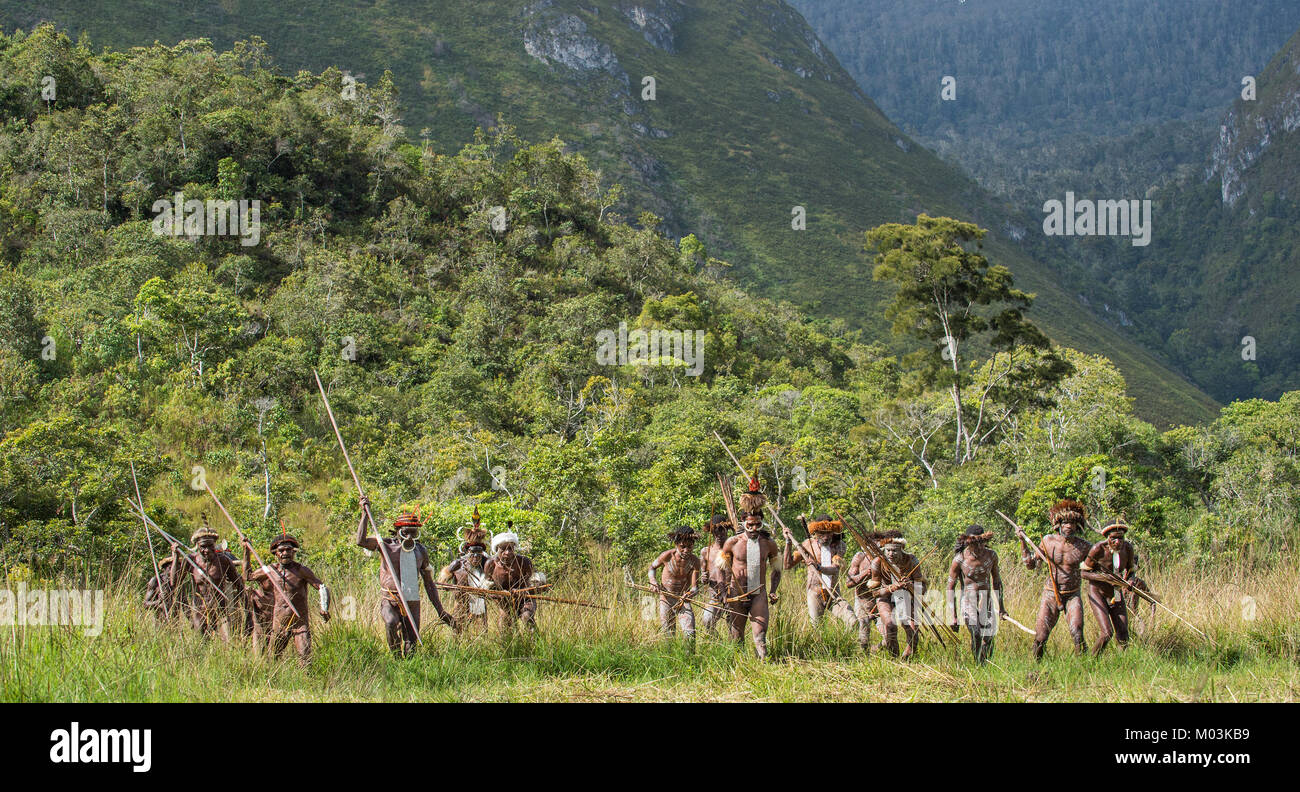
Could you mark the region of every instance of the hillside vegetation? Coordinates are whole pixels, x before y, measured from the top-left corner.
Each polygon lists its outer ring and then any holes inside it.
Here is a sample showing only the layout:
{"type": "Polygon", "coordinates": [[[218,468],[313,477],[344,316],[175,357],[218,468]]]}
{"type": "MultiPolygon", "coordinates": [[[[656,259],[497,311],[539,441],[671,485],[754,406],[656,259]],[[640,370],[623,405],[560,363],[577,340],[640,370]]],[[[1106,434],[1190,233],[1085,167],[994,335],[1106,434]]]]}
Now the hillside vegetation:
{"type": "MultiPolygon", "coordinates": [[[[889,338],[882,310],[891,290],[872,280],[861,233],[884,222],[912,222],[919,213],[956,217],[988,228],[987,248],[1016,272],[1021,287],[1038,295],[1034,318],[1056,342],[1111,358],[1129,378],[1139,414],[1162,425],[1210,419],[1218,405],[1162,360],[1134,342],[1091,283],[1074,271],[1065,252],[1030,233],[1041,218],[1003,208],[964,174],[911,141],[877,108],[795,10],[774,0],[728,2],[524,0],[356,3],[320,0],[299,14],[273,4],[230,0],[190,4],[137,0],[96,5],[56,0],[38,5],[0,0],[0,28],[29,30],[43,20],[116,49],[206,37],[220,50],[257,35],[285,73],[334,69],[373,85],[388,70],[402,106],[383,123],[401,125],[412,142],[444,153],[457,151],[501,116],[527,140],[562,139],[599,171],[602,189],[619,183],[625,192],[614,208],[627,217],[653,210],[673,238],[694,233],[748,291],[791,303],[827,325],[839,321],[900,353],[911,350],[889,338]],[[791,229],[795,206],[806,211],[806,230],[791,229]],[[647,75],[655,79],[655,99],[643,99],[647,75]]],[[[30,91],[43,75],[32,73],[18,90],[30,91]]]]}

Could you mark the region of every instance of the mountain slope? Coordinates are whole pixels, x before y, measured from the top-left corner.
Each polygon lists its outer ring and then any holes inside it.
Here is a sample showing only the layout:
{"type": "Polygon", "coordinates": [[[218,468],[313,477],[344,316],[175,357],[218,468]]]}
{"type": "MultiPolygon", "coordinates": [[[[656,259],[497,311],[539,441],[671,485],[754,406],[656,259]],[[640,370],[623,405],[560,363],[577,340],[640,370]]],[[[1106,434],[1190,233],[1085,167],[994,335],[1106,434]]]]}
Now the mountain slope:
{"type": "Polygon", "coordinates": [[[1277,396],[1300,383],[1300,244],[1300,35],[1296,34],[1259,75],[1255,101],[1237,100],[1223,118],[1218,140],[1206,156],[1204,170],[1195,178],[1158,193],[1156,209],[1170,220],[1158,226],[1150,250],[1139,256],[1120,257],[1110,271],[1111,283],[1156,344],[1166,339],[1168,353],[1210,392],[1222,399],[1277,396]]]}
{"type": "Polygon", "coordinates": [[[963,3],[959,0],[792,0],[856,79],[890,117],[920,141],[971,172],[986,188],[1033,206],[1064,191],[1143,194],[1182,171],[1199,170],[1207,141],[1213,140],[1223,108],[1240,91],[1243,75],[1255,75],[1300,24],[1300,4],[1287,0],[1097,0],[1085,4],[1014,0],[963,3]],[[945,74],[956,78],[956,99],[942,102],[939,82],[945,74]]]}
{"type": "Polygon", "coordinates": [[[114,48],[203,36],[221,47],[254,35],[261,36],[284,71],[338,67],[372,83],[388,68],[400,90],[407,130],[425,130],[432,147],[453,151],[471,139],[474,128],[502,117],[532,140],[558,135],[603,171],[603,179],[629,188],[623,211],[649,209],[665,217],[667,231],[700,235],[713,255],[732,261],[738,281],[760,293],[785,299],[816,315],[843,319],[872,336],[885,338],[887,325],[880,313],[884,287],[871,281],[860,232],[883,222],[912,221],[920,211],[972,219],[992,229],[987,245],[991,258],[1012,268],[1019,285],[1040,295],[1033,316],[1058,342],[1111,357],[1125,372],[1142,414],[1163,421],[1195,421],[1209,416],[1213,402],[1082,304],[1074,283],[1065,289],[1064,263],[1050,247],[1023,249],[1007,232],[1026,222],[997,207],[973,182],[900,133],[856,85],[797,13],[784,3],[758,0],[730,3],[620,0],[458,3],[377,2],[359,11],[352,3],[318,0],[296,11],[238,0],[183,4],[141,0],[89,5],[55,0],[35,6],[2,0],[0,26],[28,26],[44,18],[114,48]],[[791,230],[792,208],[806,207],[807,231],[791,230]],[[656,99],[642,100],[643,77],[655,77],[656,99]]]}

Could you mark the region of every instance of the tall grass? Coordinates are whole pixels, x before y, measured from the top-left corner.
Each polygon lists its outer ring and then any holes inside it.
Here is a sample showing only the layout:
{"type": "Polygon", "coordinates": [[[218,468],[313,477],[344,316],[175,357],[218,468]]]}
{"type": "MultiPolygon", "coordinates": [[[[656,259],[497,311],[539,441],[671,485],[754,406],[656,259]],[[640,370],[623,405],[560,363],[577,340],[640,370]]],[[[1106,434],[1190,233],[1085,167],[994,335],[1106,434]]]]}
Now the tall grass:
{"type": "MultiPolygon", "coordinates": [[[[372,569],[355,566],[323,571],[335,590],[335,618],[327,624],[313,617],[314,659],[310,668],[300,669],[289,652],[280,662],[253,654],[245,641],[204,640],[186,626],[157,624],[141,605],[137,587],[120,579],[105,582],[105,621],[102,635],[87,637],[79,626],[5,626],[0,629],[0,699],[7,701],[185,701],[262,700],[533,701],[880,701],[1294,701],[1300,691],[1300,628],[1295,617],[1300,573],[1284,565],[1249,574],[1227,568],[1208,572],[1174,568],[1147,577],[1167,605],[1211,636],[1207,642],[1166,614],[1133,617],[1139,636],[1125,653],[1113,644],[1102,657],[1074,657],[1063,624],[1056,627],[1045,662],[1036,665],[1029,657],[1030,637],[1004,624],[992,663],[980,668],[971,661],[965,632],[951,636],[947,650],[925,635],[917,658],[905,664],[876,652],[864,657],[853,634],[837,622],[811,626],[803,609],[803,572],[787,574],[769,634],[770,662],[756,661],[748,636],[739,648],[719,633],[701,634],[694,645],[657,635],[657,623],[643,619],[642,594],[623,586],[613,566],[600,561],[589,572],[558,581],[556,595],[611,605],[608,611],[541,603],[538,635],[483,633],[455,637],[435,620],[425,625],[423,649],[405,661],[390,657],[384,644],[372,569]],[[1242,597],[1254,598],[1255,613],[1243,612],[1242,597]],[[347,620],[346,596],[354,597],[354,618],[347,620]]],[[[1042,576],[1009,568],[1004,576],[1011,614],[1032,627],[1042,576]]],[[[27,581],[27,586],[63,587],[58,581],[27,581]]],[[[1088,640],[1095,641],[1096,627],[1088,613],[1088,640]]]]}

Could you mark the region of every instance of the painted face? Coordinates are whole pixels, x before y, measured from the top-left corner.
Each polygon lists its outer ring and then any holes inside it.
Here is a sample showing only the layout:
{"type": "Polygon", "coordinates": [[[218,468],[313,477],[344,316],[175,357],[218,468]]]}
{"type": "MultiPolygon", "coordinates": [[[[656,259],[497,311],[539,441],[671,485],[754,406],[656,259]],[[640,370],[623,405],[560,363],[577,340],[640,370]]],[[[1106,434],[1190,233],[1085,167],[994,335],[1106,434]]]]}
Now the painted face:
{"type": "Polygon", "coordinates": [[[294,561],[296,553],[296,549],[291,543],[285,542],[278,545],[274,551],[277,558],[282,564],[287,564],[294,561]]]}
{"type": "Polygon", "coordinates": [[[484,562],[484,556],[481,549],[472,547],[467,557],[468,564],[475,568],[481,568],[484,562]]]}
{"type": "Polygon", "coordinates": [[[507,562],[511,561],[516,556],[516,547],[514,543],[504,543],[498,549],[497,554],[500,560],[507,562]]]}
{"type": "Polygon", "coordinates": [[[756,537],[762,526],[762,520],[760,516],[756,515],[749,515],[745,521],[745,532],[752,538],[756,537]]]}
{"type": "Polygon", "coordinates": [[[903,551],[901,546],[897,544],[890,544],[882,548],[883,551],[888,560],[892,563],[896,563],[902,559],[903,551]]]}
{"type": "Polygon", "coordinates": [[[675,543],[680,557],[685,557],[692,552],[694,542],[691,540],[680,540],[675,543]]]}
{"type": "Polygon", "coordinates": [[[200,540],[198,544],[198,550],[205,560],[212,560],[215,556],[215,541],[209,538],[205,538],[200,540]]]}
{"type": "Polygon", "coordinates": [[[1058,530],[1061,535],[1067,537],[1075,535],[1078,531],[1078,526],[1074,523],[1070,521],[1064,521],[1058,525],[1058,530]]]}

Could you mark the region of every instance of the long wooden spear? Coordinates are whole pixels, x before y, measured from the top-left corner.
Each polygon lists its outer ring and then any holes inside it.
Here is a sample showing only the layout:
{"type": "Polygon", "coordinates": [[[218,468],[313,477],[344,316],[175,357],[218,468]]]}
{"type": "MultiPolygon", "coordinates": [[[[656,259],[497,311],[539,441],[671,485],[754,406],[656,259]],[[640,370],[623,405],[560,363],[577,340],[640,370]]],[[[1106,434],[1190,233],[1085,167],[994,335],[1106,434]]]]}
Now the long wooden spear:
{"type": "Polygon", "coordinates": [[[740,612],[725,608],[718,604],[708,604],[694,598],[683,595],[676,594],[670,591],[659,591],[646,586],[633,583],[627,583],[625,580],[625,584],[635,589],[657,594],[666,594],[683,602],[697,605],[702,608],[707,609],[711,607],[718,610],[735,615],[745,615],[740,612]]]}
{"type": "Polygon", "coordinates": [[[235,522],[208,483],[204,480],[204,487],[215,502],[220,510],[243,541],[247,543],[253,556],[261,566],[268,571],[267,578],[300,622],[307,623],[276,578],[279,573],[264,562],[256,550],[253,544],[235,522]]]}
{"type": "Polygon", "coordinates": [[[1010,524],[1024,544],[1030,547],[1033,553],[1047,565],[1048,576],[1058,607],[1064,608],[1063,600],[1056,582],[1056,567],[1036,543],[1031,542],[1021,527],[1003,513],[995,510],[997,514],[1010,524]]]}
{"type": "MultiPolygon", "coordinates": [[[[318,373],[313,368],[313,374],[340,448],[359,495],[364,513],[375,533],[381,564],[387,571],[395,586],[399,578],[395,573],[385,548],[384,540],[366,501],[365,494],[358,476],[353,466],[318,373]]],[[[422,644],[419,629],[414,620],[403,596],[398,593],[397,599],[400,610],[415,636],[417,644],[422,644]]]]}
{"type": "Polygon", "coordinates": [[[1175,612],[1167,607],[1151,594],[1142,591],[1113,573],[1106,571],[1101,574],[1111,580],[1114,584],[1131,590],[1138,596],[1161,608],[1213,644],[1213,639],[1175,612]]]}
{"type": "MultiPolygon", "coordinates": [[[[142,519],[142,527],[151,558],[156,577],[158,581],[158,588],[159,598],[164,610],[165,616],[170,619],[170,610],[164,597],[162,597],[162,588],[163,582],[160,570],[149,534],[148,520],[142,519]]],[[[142,501],[133,462],[131,460],[130,465],[137,500],[142,501]]]]}
{"type": "Polygon", "coordinates": [[[202,567],[198,565],[184,548],[183,542],[162,529],[144,513],[142,506],[132,502],[128,495],[126,500],[140,515],[142,519],[174,547],[181,548],[181,557],[210,584],[217,593],[229,603],[229,598],[202,567]]]}
{"type": "MultiPolygon", "coordinates": [[[[442,583],[436,583],[437,588],[475,593],[485,596],[512,597],[516,596],[516,592],[511,590],[491,589],[486,589],[442,583]]],[[[576,605],[593,608],[608,610],[610,607],[591,603],[533,594],[524,594],[526,598],[542,601],[576,605]]]]}

